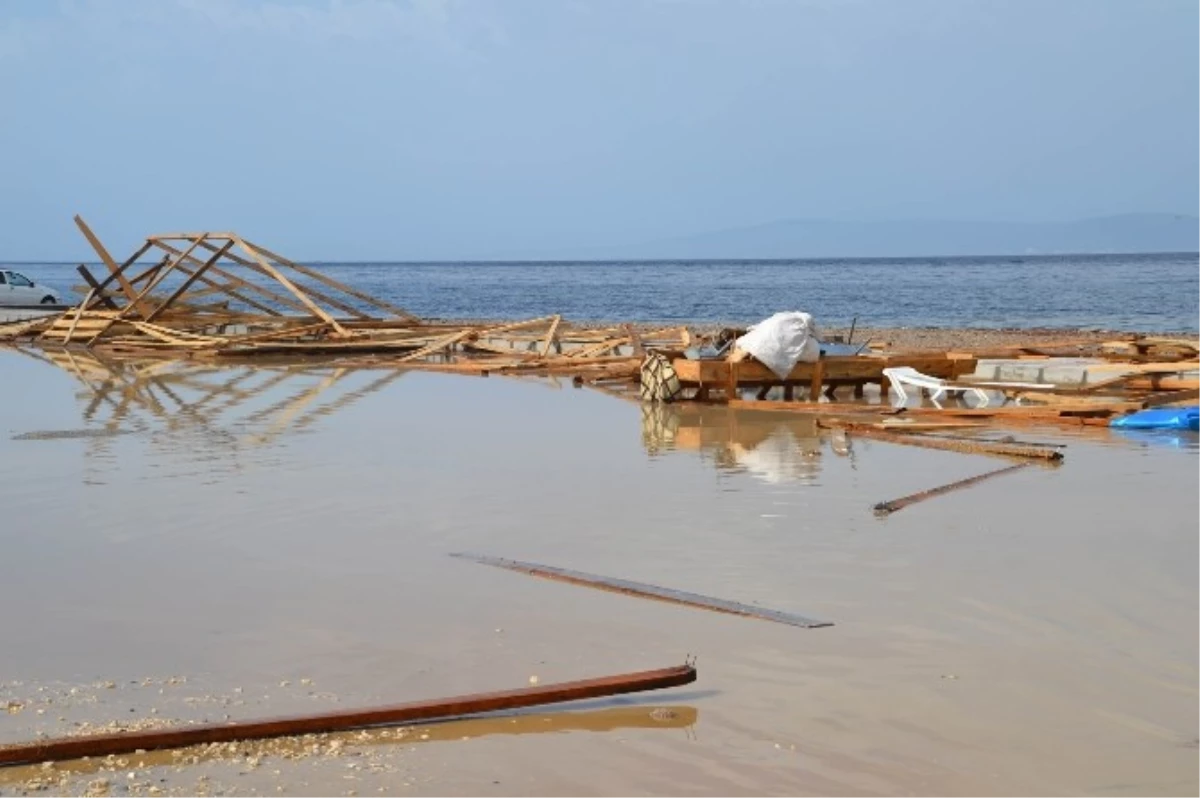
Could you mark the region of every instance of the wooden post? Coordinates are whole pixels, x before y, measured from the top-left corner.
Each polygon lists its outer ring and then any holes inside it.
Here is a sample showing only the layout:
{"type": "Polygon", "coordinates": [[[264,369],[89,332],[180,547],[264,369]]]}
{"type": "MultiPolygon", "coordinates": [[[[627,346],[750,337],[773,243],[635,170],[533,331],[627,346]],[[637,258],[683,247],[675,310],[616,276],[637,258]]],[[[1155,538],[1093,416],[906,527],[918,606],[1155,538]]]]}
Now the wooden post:
{"type": "Polygon", "coordinates": [[[825,367],[825,363],[823,355],[819,357],[814,366],[810,383],[809,397],[810,401],[815,402],[819,401],[824,378],[825,367]]]}

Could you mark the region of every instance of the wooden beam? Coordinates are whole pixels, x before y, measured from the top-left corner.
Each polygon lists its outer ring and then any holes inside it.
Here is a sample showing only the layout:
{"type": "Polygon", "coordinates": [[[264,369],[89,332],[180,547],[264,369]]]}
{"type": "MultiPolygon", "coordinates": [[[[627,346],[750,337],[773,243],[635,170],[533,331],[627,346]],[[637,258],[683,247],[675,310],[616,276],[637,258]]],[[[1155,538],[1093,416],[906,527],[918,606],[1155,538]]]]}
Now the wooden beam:
{"type": "Polygon", "coordinates": [[[295,296],[311,311],[318,317],[324,320],[331,325],[337,334],[348,337],[347,331],[340,325],[338,321],[313,301],[261,255],[240,238],[236,238],[238,243],[242,250],[251,255],[259,264],[266,271],[295,296]]]}
{"type": "MultiPolygon", "coordinates": [[[[185,293],[192,284],[203,276],[204,272],[213,267],[233,245],[234,241],[227,241],[216,253],[195,270],[190,273],[179,287],[174,291],[156,308],[145,318],[145,322],[152,322],[185,293]]],[[[177,259],[181,262],[186,254],[177,259]]],[[[202,243],[198,239],[197,244],[202,243]]]]}
{"type": "MultiPolygon", "coordinates": [[[[106,307],[112,310],[117,310],[118,306],[112,300],[108,295],[103,293],[99,282],[92,276],[84,264],[80,264],[77,268],[77,271],[91,289],[92,295],[97,296],[106,307]]],[[[81,306],[86,306],[89,300],[85,299],[81,306]]]]}
{"type": "Polygon", "coordinates": [[[89,347],[103,336],[112,326],[130,314],[135,312],[139,305],[164,278],[196,248],[202,238],[199,238],[191,244],[187,250],[174,262],[159,265],[154,275],[145,286],[127,306],[116,313],[105,326],[99,329],[87,343],[89,347]]]}
{"type": "Polygon", "coordinates": [[[1024,462],[1005,467],[972,477],[953,482],[896,499],[878,503],[872,508],[877,517],[885,517],[912,504],[962,488],[974,485],[990,478],[1010,473],[1031,466],[1031,462],[1024,462]]]}
{"type": "Polygon", "coordinates": [[[832,626],[830,622],[818,621],[793,614],[727,600],[635,582],[531,563],[490,556],[465,553],[455,553],[450,556],[481,564],[497,567],[539,577],[632,596],[663,601],[716,612],[744,616],[805,628],[818,628],[832,626]]]}
{"type": "MultiPolygon", "coordinates": [[[[283,305],[307,314],[307,308],[291,299],[277,294],[263,287],[242,279],[216,266],[211,266],[208,271],[217,276],[228,281],[233,286],[253,291],[283,305]]],[[[274,316],[282,315],[280,311],[251,299],[235,291],[228,285],[221,285],[206,275],[199,278],[199,282],[221,290],[227,295],[243,303],[274,316]]],[[[183,252],[160,240],[156,240],[151,244],[172,253],[183,252]]],[[[182,266],[177,267],[186,274],[191,274],[191,269],[182,266]]],[[[187,259],[201,266],[203,262],[196,258],[187,259]]]]}
{"type": "Polygon", "coordinates": [[[540,352],[541,357],[547,356],[554,342],[556,333],[561,321],[561,315],[555,315],[547,333],[545,341],[540,352]]]}
{"type": "MultiPolygon", "coordinates": [[[[305,292],[311,297],[325,303],[329,306],[362,320],[373,321],[373,317],[350,305],[315,289],[306,286],[305,292]]],[[[258,263],[240,257],[230,252],[226,257],[230,260],[253,270],[261,274],[266,274],[258,263]]],[[[206,246],[211,251],[216,251],[216,246],[206,246]]]]}
{"type": "Polygon", "coordinates": [[[243,247],[249,246],[258,253],[279,263],[289,267],[343,293],[366,302],[377,308],[384,310],[402,318],[417,319],[414,315],[403,309],[356,290],[320,272],[298,264],[258,245],[239,239],[243,247]]]}
{"type": "Polygon", "coordinates": [[[130,260],[119,266],[80,215],[75,215],[74,221],[89,243],[108,269],[110,273],[119,283],[128,300],[132,304],[136,304],[136,293],[130,281],[124,276],[123,272],[136,258],[130,260]]]}
{"type": "Polygon", "coordinates": [[[107,277],[99,283],[98,293],[107,288],[119,279],[123,277],[123,272],[132,265],[151,247],[151,243],[146,241],[138,250],[119,266],[116,272],[110,271],[107,277]]]}
{"type": "Polygon", "coordinates": [[[879,430],[865,425],[833,423],[821,425],[841,427],[855,435],[885,442],[931,449],[974,454],[1046,460],[1052,462],[1060,462],[1063,458],[1063,453],[1055,448],[1038,446],[1018,445],[980,440],[950,439],[916,433],[909,434],[879,430]]]}

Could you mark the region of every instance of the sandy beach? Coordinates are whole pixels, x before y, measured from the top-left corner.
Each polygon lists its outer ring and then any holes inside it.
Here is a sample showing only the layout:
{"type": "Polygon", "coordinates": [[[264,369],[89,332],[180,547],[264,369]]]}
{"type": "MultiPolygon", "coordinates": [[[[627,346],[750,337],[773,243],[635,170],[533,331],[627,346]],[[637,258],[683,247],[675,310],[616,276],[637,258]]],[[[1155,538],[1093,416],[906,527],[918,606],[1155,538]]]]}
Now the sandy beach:
{"type": "Polygon", "coordinates": [[[1066,445],[1063,465],[1032,467],[877,519],[871,504],[996,468],[996,459],[853,440],[848,452],[809,421],[713,406],[643,407],[552,379],[470,378],[428,373],[219,367],[176,374],[172,363],[148,370],[134,384],[104,391],[104,371],[83,359],[73,371],[0,349],[0,380],[27,388],[8,397],[0,445],[0,499],[10,613],[0,687],[0,742],[123,727],[249,718],[404,701],[662,667],[696,656],[699,680],[686,688],[469,721],[1,770],[0,793],[127,794],[924,794],[1186,795],[1197,793],[1197,439],[1194,434],[1134,435],[1031,430],[1021,436],[1066,445]],[[802,629],[583,589],[452,559],[455,550],[515,558],[718,596],[831,621],[830,628],[802,629]]]}

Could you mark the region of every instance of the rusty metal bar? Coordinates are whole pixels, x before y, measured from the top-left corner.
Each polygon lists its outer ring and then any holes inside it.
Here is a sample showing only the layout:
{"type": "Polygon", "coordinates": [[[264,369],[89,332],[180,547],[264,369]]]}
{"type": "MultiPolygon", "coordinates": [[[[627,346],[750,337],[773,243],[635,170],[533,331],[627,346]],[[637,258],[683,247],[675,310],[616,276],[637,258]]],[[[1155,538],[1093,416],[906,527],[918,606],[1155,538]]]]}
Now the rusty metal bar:
{"type": "Polygon", "coordinates": [[[471,715],[673,687],[693,683],[698,675],[691,664],[681,666],[564,683],[380,707],[270,719],[179,727],[149,731],[134,731],[70,738],[49,739],[0,748],[0,766],[106,756],[203,744],[332,732],[388,724],[405,724],[421,721],[442,720],[471,715]]]}

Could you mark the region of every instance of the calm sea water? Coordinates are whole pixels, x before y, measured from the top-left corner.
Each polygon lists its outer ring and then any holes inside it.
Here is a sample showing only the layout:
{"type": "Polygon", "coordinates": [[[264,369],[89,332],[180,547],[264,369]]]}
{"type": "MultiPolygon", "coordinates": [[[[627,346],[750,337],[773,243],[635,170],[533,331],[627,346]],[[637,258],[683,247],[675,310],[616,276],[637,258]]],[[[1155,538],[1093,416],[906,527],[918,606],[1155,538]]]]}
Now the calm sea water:
{"type": "MultiPolygon", "coordinates": [[[[327,263],[318,265],[335,278],[427,317],[521,319],[558,313],[577,321],[613,320],[748,323],[781,310],[804,309],[829,326],[847,324],[857,315],[862,326],[1007,327],[1067,327],[1161,331],[1196,331],[1200,325],[1200,273],[1196,254],[1144,254],[1140,255],[739,261],[611,262],[327,263]]],[[[32,278],[64,290],[79,282],[70,264],[22,264],[32,278]]]]}

